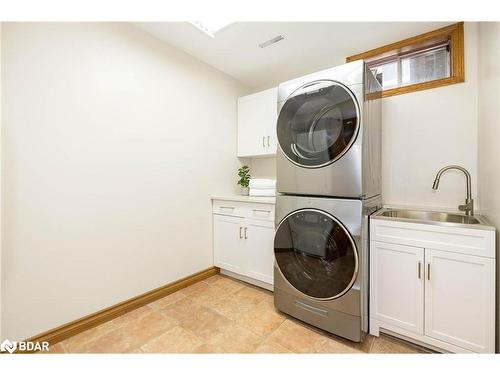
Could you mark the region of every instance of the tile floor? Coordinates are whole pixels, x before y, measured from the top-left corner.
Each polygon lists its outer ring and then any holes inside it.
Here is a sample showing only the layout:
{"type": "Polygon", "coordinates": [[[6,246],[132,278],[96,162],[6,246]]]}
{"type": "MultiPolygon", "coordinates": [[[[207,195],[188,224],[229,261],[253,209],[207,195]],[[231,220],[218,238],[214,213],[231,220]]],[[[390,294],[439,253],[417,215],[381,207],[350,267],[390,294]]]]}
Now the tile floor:
{"type": "Polygon", "coordinates": [[[278,312],[274,307],[272,293],[225,276],[217,275],[168,296],[66,340],[51,347],[51,353],[422,353],[424,349],[384,336],[377,338],[370,336],[362,343],[353,343],[310,326],[278,312]]]}

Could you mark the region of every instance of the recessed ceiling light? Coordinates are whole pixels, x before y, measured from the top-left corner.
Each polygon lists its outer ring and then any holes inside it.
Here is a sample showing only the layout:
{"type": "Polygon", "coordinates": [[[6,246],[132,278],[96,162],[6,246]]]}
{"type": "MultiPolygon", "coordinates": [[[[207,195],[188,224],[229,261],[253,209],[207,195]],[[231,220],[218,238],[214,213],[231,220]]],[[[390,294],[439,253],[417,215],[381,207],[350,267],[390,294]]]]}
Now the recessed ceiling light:
{"type": "Polygon", "coordinates": [[[213,20],[211,21],[194,21],[190,22],[191,24],[207,35],[213,38],[215,38],[216,33],[230,24],[230,22],[229,22],[213,20]]]}
{"type": "Polygon", "coordinates": [[[259,44],[259,46],[260,48],[264,48],[276,43],[286,38],[282,35],[279,35],[271,39],[259,44]]]}

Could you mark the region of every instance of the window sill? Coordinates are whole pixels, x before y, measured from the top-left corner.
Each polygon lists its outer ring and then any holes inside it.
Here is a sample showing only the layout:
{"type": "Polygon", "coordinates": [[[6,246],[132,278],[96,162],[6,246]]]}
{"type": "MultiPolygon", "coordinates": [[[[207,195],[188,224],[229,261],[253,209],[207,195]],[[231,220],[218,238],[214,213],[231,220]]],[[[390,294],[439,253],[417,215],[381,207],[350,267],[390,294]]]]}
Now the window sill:
{"type": "Polygon", "coordinates": [[[449,77],[446,78],[430,81],[408,85],[390,89],[383,90],[381,93],[382,98],[403,94],[424,90],[444,86],[460,83],[466,81],[461,77],[449,77]]]}

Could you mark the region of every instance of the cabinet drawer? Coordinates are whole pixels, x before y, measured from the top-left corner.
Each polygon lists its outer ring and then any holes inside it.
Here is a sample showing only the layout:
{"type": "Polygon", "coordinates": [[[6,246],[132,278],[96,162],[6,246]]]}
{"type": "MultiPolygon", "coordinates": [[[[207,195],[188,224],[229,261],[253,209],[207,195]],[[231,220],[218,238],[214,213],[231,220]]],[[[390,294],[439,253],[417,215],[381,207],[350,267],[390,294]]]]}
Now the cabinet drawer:
{"type": "Polygon", "coordinates": [[[472,229],[459,227],[443,226],[429,224],[413,223],[399,221],[370,218],[370,239],[374,241],[412,246],[424,248],[430,248],[457,253],[467,254],[491,258],[495,258],[495,232],[490,230],[472,229]]]}
{"type": "Polygon", "coordinates": [[[249,218],[274,222],[275,212],[274,204],[254,202],[244,202],[221,200],[213,200],[213,213],[217,214],[241,217],[249,218]]]}

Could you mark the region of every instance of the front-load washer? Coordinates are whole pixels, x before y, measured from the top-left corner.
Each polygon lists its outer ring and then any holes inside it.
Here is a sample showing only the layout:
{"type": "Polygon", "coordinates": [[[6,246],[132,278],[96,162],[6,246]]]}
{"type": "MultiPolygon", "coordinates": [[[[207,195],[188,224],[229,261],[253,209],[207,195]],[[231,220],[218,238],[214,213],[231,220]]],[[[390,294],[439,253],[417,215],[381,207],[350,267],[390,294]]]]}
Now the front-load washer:
{"type": "Polygon", "coordinates": [[[280,84],[278,90],[278,106],[277,135],[279,148],[277,154],[277,189],[278,193],[317,196],[344,197],[363,199],[381,194],[381,86],[363,61],[359,60],[312,74],[280,84]]]}
{"type": "Polygon", "coordinates": [[[276,230],[274,242],[275,263],[274,276],[274,302],[277,309],[294,317],[322,329],[357,342],[361,341],[368,327],[368,215],[382,207],[380,196],[364,200],[294,196],[279,195],[277,199],[276,210],[276,230]]]}

